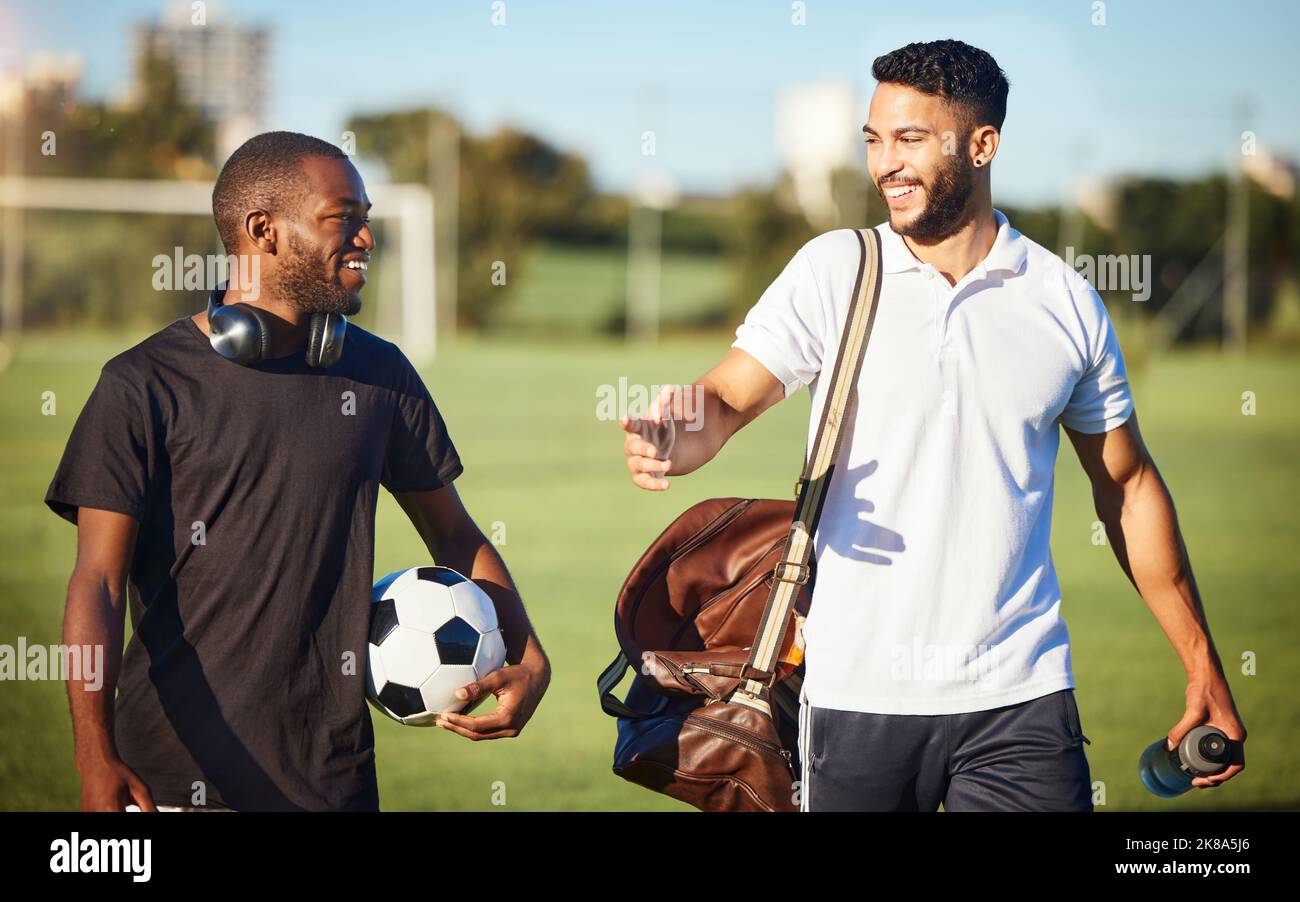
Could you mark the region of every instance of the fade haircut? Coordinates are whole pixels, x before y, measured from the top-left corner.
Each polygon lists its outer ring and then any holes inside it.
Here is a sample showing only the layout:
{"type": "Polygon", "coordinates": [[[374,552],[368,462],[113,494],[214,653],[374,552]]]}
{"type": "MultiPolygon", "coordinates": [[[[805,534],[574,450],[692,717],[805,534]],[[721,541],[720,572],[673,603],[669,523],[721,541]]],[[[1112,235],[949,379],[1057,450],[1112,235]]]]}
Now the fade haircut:
{"type": "Polygon", "coordinates": [[[297,211],[306,194],[301,164],[304,157],[347,158],[341,149],[321,139],[295,132],[273,131],[254,136],[239,147],[224,164],[214,187],[212,199],[214,220],[227,254],[237,254],[246,214],[252,209],[264,209],[273,213],[291,214],[297,211]]]}
{"type": "Polygon", "coordinates": [[[1006,76],[989,53],[957,40],[941,40],[925,43],[912,43],[874,59],[872,74],[878,82],[904,85],[929,95],[937,95],[963,108],[968,129],[987,124],[1001,130],[1005,117],[1009,84],[1006,76]]]}

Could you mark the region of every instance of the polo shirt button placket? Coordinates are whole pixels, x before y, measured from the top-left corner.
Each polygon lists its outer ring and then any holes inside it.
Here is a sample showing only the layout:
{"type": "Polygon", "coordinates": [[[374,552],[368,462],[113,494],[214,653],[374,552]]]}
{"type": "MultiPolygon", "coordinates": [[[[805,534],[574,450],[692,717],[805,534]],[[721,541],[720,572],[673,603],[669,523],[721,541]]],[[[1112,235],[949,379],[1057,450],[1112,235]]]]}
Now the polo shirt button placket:
{"type": "Polygon", "coordinates": [[[948,313],[958,288],[948,285],[947,281],[932,266],[928,270],[935,302],[937,347],[937,355],[942,388],[941,397],[941,409],[946,416],[955,417],[957,412],[956,395],[956,376],[953,356],[948,346],[948,313]]]}

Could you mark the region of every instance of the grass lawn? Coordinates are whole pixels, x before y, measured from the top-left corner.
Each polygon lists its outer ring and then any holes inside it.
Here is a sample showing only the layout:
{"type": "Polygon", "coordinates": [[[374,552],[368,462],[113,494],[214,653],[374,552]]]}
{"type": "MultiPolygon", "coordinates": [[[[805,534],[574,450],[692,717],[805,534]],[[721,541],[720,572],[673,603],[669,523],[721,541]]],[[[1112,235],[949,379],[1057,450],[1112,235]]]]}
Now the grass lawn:
{"type": "MultiPolygon", "coordinates": [[[[540,245],[530,251],[521,282],[497,320],[500,329],[518,333],[535,333],[541,329],[550,334],[570,334],[576,331],[622,333],[621,320],[625,312],[627,289],[627,248],[614,250],[598,247],[540,245]]],[[[700,316],[724,309],[730,271],[721,257],[666,250],[660,263],[661,317],[664,327],[696,321],[700,316]]]]}
{"type": "MultiPolygon", "coordinates": [[[[553,687],[527,730],[516,740],[472,744],[444,731],[401,727],[375,715],[381,789],[385,809],[492,810],[493,789],[504,783],[507,809],[672,809],[684,807],[621,781],[609,772],[615,724],[598,709],[593,680],[614,652],[611,604],[636,557],[672,517],[696,500],[717,495],[787,497],[801,459],[808,400],[806,391],[776,408],[734,439],[715,463],[657,496],[635,490],[625,476],[618,425],[596,420],[597,387],[605,383],[689,381],[722,354],[728,335],[673,340],[654,349],[597,341],[464,340],[443,350],[424,374],[467,465],[458,488],[483,529],[504,525],[504,554],[554,664],[553,687]]],[[[1300,808],[1300,752],[1292,740],[1300,731],[1300,658],[1293,643],[1300,639],[1297,441],[1300,437],[1300,358],[1256,354],[1237,360],[1184,352],[1152,362],[1133,378],[1144,434],[1172,490],[1219,648],[1250,734],[1247,772],[1225,788],[1165,802],[1146,793],[1135,775],[1138,754],[1182,716],[1184,686],[1177,658],[1105,547],[1093,546],[1091,495],[1067,442],[1062,442],[1053,537],[1072,640],[1079,701],[1094,779],[1105,782],[1105,809],[1300,808]],[[1242,392],[1255,392],[1258,415],[1242,416],[1242,392]],[[1256,675],[1241,675],[1243,654],[1253,657],[1256,675]]],[[[0,378],[0,459],[5,460],[0,497],[0,642],[57,643],[76,530],[43,507],[42,498],[69,432],[103,362],[140,336],[30,336],[0,378]],[[42,392],[56,392],[57,415],[41,415],[42,392]]],[[[64,689],[58,682],[0,684],[0,715],[7,741],[0,745],[0,809],[75,808],[77,789],[64,689]]],[[[387,493],[380,492],[375,575],[428,560],[417,536],[387,493]]]]}

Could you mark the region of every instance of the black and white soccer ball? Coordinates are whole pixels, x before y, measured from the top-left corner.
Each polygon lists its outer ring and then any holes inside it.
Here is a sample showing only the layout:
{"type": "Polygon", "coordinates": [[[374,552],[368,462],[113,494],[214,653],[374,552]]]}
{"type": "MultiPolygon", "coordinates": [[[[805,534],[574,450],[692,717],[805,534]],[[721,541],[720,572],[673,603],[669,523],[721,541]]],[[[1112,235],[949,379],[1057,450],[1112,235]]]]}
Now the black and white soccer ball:
{"type": "Polygon", "coordinates": [[[368,700],[383,713],[406,725],[431,726],[441,712],[459,712],[468,703],[455,698],[456,690],[500,668],[505,662],[505,647],[492,600],[477,584],[448,567],[425,566],[396,571],[385,576],[373,588],[366,689],[368,700]]]}

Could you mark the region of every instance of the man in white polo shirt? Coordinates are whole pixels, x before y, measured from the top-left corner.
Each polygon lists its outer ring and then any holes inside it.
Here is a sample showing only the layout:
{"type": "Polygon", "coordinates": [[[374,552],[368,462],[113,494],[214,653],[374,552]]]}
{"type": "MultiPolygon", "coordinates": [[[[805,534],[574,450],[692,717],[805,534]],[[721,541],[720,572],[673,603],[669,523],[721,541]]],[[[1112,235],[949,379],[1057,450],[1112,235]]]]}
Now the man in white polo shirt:
{"type": "MultiPolygon", "coordinates": [[[[1139,434],[1122,354],[1105,307],[1096,292],[1058,257],[1018,233],[992,205],[989,170],[999,145],[1008,89],[1005,76],[989,54],[954,40],[907,46],[875,60],[876,87],[865,128],[870,174],[890,212],[881,226],[883,280],[876,318],[815,540],[817,575],[811,612],[805,627],[807,673],[801,710],[802,804],[811,810],[1091,810],[1091,789],[1058,584],[1049,546],[1055,461],[1063,425],[1089,478],[1113,550],[1178,653],[1188,678],[1186,711],[1167,736],[1173,744],[1195,725],[1212,723],[1234,740],[1234,764],[1220,776],[1195,779],[1196,787],[1216,786],[1242,770],[1245,732],[1215,651],[1168,493],[1139,434]]],[[[811,446],[828,384],[818,376],[834,362],[857,271],[860,246],[852,230],[837,230],[808,241],[752,308],[724,360],[700,379],[704,404],[691,428],[677,428],[671,449],[655,450],[657,420],[677,406],[666,393],[647,418],[625,420],[625,456],[636,485],[656,492],[707,462],[738,429],[805,384],[812,390],[811,446]]]]}

